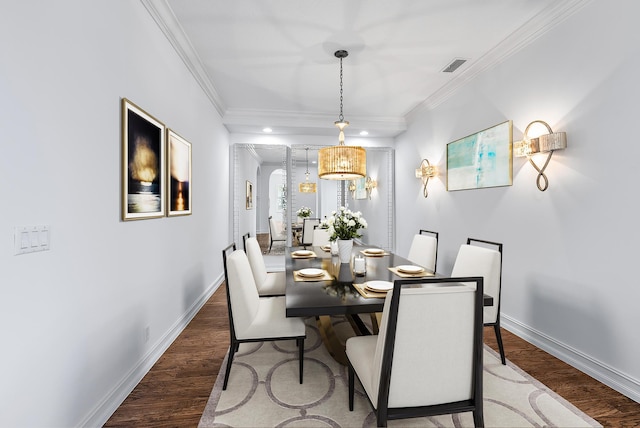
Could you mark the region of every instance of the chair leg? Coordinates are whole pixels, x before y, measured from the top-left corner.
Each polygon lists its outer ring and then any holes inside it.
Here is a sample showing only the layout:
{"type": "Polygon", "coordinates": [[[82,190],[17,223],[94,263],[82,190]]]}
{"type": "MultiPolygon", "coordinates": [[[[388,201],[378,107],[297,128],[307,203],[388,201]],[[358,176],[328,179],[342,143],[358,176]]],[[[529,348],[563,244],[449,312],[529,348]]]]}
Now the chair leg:
{"type": "Polygon", "coordinates": [[[501,358],[502,365],[506,365],[506,361],[504,349],[501,334],[499,322],[494,325],[494,329],[499,349],[501,358]]]}
{"type": "Polygon", "coordinates": [[[269,247],[268,252],[270,252],[272,247],[273,241],[273,239],[270,239],[270,243],[269,247]]]}
{"type": "Polygon", "coordinates": [[[348,365],[348,383],[349,405],[349,410],[353,412],[354,404],[354,370],[350,363],[348,365]]]}
{"type": "Polygon", "coordinates": [[[377,418],[377,426],[380,427],[386,427],[387,425],[387,418],[385,413],[380,409],[379,408],[376,412],[377,418]]]}
{"type": "Polygon", "coordinates": [[[225,377],[223,385],[223,390],[226,390],[228,382],[231,367],[234,355],[236,351],[238,344],[236,343],[231,343],[231,345],[229,349],[229,352],[227,364],[225,372],[225,377]]]}
{"type": "Polygon", "coordinates": [[[304,338],[300,338],[296,340],[296,341],[299,351],[299,380],[300,384],[303,384],[303,372],[304,350],[304,338]]]}
{"type": "Polygon", "coordinates": [[[483,411],[481,406],[480,404],[480,408],[475,408],[477,409],[473,411],[473,414],[474,424],[476,428],[484,428],[483,411]]]}

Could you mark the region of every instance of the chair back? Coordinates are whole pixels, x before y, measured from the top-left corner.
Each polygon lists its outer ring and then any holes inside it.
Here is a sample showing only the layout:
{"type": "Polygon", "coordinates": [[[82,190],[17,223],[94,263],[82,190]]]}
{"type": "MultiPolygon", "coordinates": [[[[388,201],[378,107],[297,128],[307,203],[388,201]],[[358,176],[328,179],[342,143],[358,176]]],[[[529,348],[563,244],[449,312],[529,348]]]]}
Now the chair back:
{"type": "Polygon", "coordinates": [[[313,241],[313,236],[314,226],[320,223],[320,218],[304,218],[303,223],[302,236],[301,241],[301,245],[312,245],[313,241]]]}
{"type": "Polygon", "coordinates": [[[251,271],[255,282],[258,286],[263,284],[266,281],[268,273],[259,244],[256,238],[248,238],[245,243],[245,249],[250,266],[251,271]]]}
{"type": "Polygon", "coordinates": [[[433,271],[436,272],[438,243],[438,233],[424,230],[420,230],[419,234],[414,235],[407,259],[414,263],[433,271]]]}
{"type": "Polygon", "coordinates": [[[477,241],[470,238],[465,245],[461,245],[455,261],[451,276],[483,276],[485,292],[493,298],[493,305],[484,308],[484,323],[495,323],[499,315],[502,261],[502,244],[498,244],[500,251],[488,248],[470,244],[470,241],[477,241]]]}
{"type": "Polygon", "coordinates": [[[377,409],[384,409],[428,406],[469,400],[474,401],[482,398],[482,335],[483,279],[479,277],[441,278],[395,280],[393,292],[387,293],[374,360],[372,387],[377,389],[370,398],[377,409]],[[437,283],[449,283],[444,286],[437,283]]]}
{"type": "Polygon", "coordinates": [[[285,232],[281,222],[274,220],[272,216],[269,216],[269,227],[272,241],[281,241],[286,240],[286,232],[285,232]]]}
{"type": "Polygon", "coordinates": [[[230,328],[233,339],[244,339],[245,335],[255,318],[258,311],[259,303],[259,297],[248,259],[244,251],[237,250],[228,255],[223,254],[230,328]]]}
{"type": "Polygon", "coordinates": [[[246,234],[242,235],[243,243],[243,247],[246,253],[246,241],[249,237],[250,239],[250,234],[248,231],[246,234]]]}
{"type": "Polygon", "coordinates": [[[330,241],[329,240],[330,236],[328,232],[328,229],[324,229],[316,226],[313,232],[313,236],[312,245],[315,246],[322,246],[329,245],[330,241]]]}

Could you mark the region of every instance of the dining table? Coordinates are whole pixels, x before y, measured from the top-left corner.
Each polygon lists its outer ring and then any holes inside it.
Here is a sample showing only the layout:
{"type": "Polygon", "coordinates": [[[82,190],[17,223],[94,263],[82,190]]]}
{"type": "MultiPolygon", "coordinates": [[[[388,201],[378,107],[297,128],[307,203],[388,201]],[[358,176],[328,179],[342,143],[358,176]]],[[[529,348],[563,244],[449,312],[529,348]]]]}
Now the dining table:
{"type": "MultiPolygon", "coordinates": [[[[348,320],[356,334],[361,335],[376,334],[384,304],[386,291],[373,292],[366,284],[392,284],[395,279],[438,277],[444,276],[423,268],[417,273],[399,271],[398,268],[417,267],[414,263],[403,257],[388,250],[366,245],[353,245],[351,263],[341,263],[339,257],[331,253],[330,246],[322,247],[287,247],[285,253],[286,287],[285,296],[287,317],[315,317],[324,343],[335,360],[343,364],[347,362],[343,344],[335,331],[331,317],[344,316],[348,320]],[[364,265],[364,274],[354,274],[354,263],[360,268],[364,265]],[[363,322],[362,314],[369,315],[370,323],[363,322]],[[319,276],[302,276],[308,272],[319,276]]],[[[485,293],[484,298],[484,306],[493,306],[493,298],[485,293]]]]}

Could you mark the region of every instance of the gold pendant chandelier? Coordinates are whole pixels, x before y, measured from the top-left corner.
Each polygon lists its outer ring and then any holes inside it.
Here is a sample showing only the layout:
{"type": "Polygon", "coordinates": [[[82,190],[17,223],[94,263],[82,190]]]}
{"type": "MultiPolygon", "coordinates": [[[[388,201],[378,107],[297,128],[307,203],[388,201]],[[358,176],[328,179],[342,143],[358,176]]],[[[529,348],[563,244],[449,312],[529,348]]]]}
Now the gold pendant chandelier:
{"type": "Polygon", "coordinates": [[[340,61],[340,109],[339,120],[334,123],[339,130],[339,145],[329,147],[321,148],[318,153],[318,176],[323,179],[338,180],[351,180],[366,177],[366,152],[364,148],[357,146],[346,146],[344,143],[344,130],[350,123],[344,120],[343,111],[343,76],[342,59],[348,56],[347,50],[338,50],[334,54],[340,61]]]}
{"type": "Polygon", "coordinates": [[[308,167],[308,148],[306,148],[306,165],[305,182],[299,183],[299,192],[304,193],[316,193],[316,183],[312,182],[309,182],[309,175],[310,175],[308,167]]]}

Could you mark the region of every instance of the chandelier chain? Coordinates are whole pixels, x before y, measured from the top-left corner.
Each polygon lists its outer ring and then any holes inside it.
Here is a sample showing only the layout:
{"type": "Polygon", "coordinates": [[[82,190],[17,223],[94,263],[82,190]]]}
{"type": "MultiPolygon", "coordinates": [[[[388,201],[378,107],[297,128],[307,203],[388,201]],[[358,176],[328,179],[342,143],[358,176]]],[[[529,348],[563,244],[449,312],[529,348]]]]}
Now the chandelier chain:
{"type": "Polygon", "coordinates": [[[342,58],[340,58],[340,109],[339,120],[341,123],[344,119],[343,112],[343,73],[342,58]]]}

